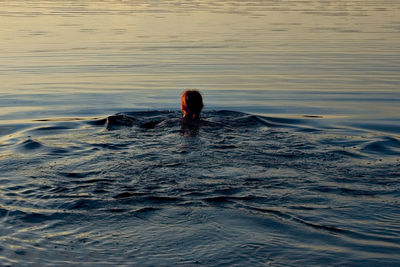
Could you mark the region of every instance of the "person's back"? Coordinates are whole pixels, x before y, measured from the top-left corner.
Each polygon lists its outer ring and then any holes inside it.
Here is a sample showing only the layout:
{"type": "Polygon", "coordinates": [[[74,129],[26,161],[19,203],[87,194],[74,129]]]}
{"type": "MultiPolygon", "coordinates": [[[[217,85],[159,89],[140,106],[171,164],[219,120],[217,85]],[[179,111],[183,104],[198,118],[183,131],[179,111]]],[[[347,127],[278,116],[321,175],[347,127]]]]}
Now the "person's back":
{"type": "Polygon", "coordinates": [[[183,114],[183,118],[189,120],[198,120],[200,117],[200,113],[203,108],[203,103],[202,96],[199,91],[195,90],[187,90],[182,94],[181,99],[181,110],[183,114]]]}
{"type": "MultiPolygon", "coordinates": [[[[203,103],[202,96],[199,91],[195,90],[188,90],[183,92],[181,96],[181,110],[183,114],[183,121],[181,121],[184,128],[188,127],[193,130],[194,128],[198,126],[200,119],[200,113],[203,108],[203,103]]],[[[171,123],[178,122],[178,118],[173,119],[155,120],[146,121],[145,118],[136,117],[135,114],[129,114],[119,113],[108,117],[104,121],[109,129],[120,126],[138,126],[142,128],[150,129],[154,128],[161,123],[165,126],[167,124],[171,125],[171,123]]]]}

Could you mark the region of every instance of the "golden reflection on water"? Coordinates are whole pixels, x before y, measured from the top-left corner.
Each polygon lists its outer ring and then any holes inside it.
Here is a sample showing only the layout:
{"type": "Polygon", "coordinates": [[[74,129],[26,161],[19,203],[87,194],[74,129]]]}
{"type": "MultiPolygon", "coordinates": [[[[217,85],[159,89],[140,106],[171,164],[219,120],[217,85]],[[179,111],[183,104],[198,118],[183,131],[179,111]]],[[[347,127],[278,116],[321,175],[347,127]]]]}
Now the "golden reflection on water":
{"type": "Polygon", "coordinates": [[[392,90],[394,83],[398,83],[400,38],[399,3],[392,1],[377,2],[373,1],[279,1],[231,2],[193,1],[189,3],[180,1],[157,2],[141,1],[80,1],[72,3],[68,1],[2,1],[0,16],[1,33],[0,42],[1,59],[0,76],[2,85],[1,92],[11,92],[21,90],[63,90],[92,91],[116,89],[120,87],[159,89],[187,87],[198,87],[208,89],[256,89],[373,90],[392,90]],[[378,66],[378,73],[373,66],[378,66]]]}

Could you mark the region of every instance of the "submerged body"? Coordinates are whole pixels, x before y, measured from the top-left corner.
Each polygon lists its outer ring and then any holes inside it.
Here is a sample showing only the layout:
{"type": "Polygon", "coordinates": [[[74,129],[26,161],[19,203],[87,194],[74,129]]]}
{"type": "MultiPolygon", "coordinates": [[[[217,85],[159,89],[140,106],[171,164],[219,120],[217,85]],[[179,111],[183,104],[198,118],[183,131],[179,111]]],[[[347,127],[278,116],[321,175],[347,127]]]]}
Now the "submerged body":
{"type": "MultiPolygon", "coordinates": [[[[183,92],[181,96],[181,103],[180,108],[183,115],[179,122],[181,123],[183,131],[192,133],[191,134],[196,134],[201,122],[205,122],[200,120],[200,114],[204,106],[202,96],[199,91],[195,90],[188,90],[183,92]]],[[[142,128],[151,129],[160,123],[169,124],[177,122],[176,118],[170,118],[166,119],[154,118],[151,120],[146,121],[140,120],[134,117],[127,114],[120,113],[115,115],[109,116],[107,119],[107,128],[111,129],[116,126],[126,126],[130,127],[134,126],[138,126],[142,128]]]]}

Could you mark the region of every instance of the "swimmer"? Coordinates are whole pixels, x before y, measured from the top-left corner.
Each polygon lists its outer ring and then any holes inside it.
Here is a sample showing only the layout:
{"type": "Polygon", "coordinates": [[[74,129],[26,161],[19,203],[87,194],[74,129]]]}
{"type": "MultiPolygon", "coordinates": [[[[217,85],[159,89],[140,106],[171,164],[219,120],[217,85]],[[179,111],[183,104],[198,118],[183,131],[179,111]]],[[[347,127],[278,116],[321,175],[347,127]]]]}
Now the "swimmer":
{"type": "MultiPolygon", "coordinates": [[[[183,120],[176,118],[173,119],[169,118],[151,118],[143,117],[140,113],[138,118],[136,118],[134,113],[128,114],[120,113],[107,117],[106,120],[102,120],[103,124],[105,121],[107,129],[112,130],[116,127],[125,126],[130,127],[137,126],[141,128],[149,129],[153,129],[159,125],[164,127],[167,126],[173,126],[177,123],[182,123],[182,129],[185,131],[189,129],[191,133],[192,132],[196,132],[199,126],[200,118],[200,113],[204,106],[203,103],[202,96],[199,91],[195,90],[188,90],[183,92],[181,96],[181,105],[180,107],[183,114],[183,120]]],[[[202,124],[207,122],[201,121],[202,124]]]]}
{"type": "Polygon", "coordinates": [[[188,120],[199,120],[200,118],[200,113],[203,107],[204,107],[203,103],[202,96],[199,91],[195,90],[186,90],[181,96],[181,110],[183,114],[183,119],[188,120]]]}

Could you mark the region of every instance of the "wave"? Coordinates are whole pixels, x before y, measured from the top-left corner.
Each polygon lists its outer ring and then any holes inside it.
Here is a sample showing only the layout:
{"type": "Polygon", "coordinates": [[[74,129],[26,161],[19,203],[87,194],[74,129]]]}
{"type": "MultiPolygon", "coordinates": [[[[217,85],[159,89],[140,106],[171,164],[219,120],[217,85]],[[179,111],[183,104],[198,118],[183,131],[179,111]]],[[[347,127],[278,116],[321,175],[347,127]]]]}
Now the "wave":
{"type": "MultiPolygon", "coordinates": [[[[400,231],[398,202],[399,194],[399,141],[397,137],[321,123],[324,118],[277,118],[224,110],[220,111],[205,111],[200,122],[188,124],[182,121],[178,111],[123,112],[104,118],[64,120],[39,120],[26,125],[8,135],[3,135],[0,158],[2,177],[0,181],[0,220],[2,224],[2,240],[0,254],[48,257],[62,249],[81,261],[90,253],[123,247],[124,253],[114,255],[116,261],[131,257],[136,264],[135,256],[149,257],[150,252],[172,251],[170,255],[178,255],[184,245],[202,263],[200,255],[213,251],[218,259],[231,254],[232,262],[243,262],[239,255],[247,260],[250,253],[257,266],[267,251],[273,251],[272,257],[291,266],[294,262],[284,259],[288,255],[316,255],[302,261],[309,264],[338,257],[345,251],[351,251],[341,263],[352,265],[360,256],[367,260],[382,259],[388,263],[393,263],[400,249],[397,236],[400,231]],[[131,249],[134,243],[141,246],[131,249]],[[13,247],[16,242],[20,248],[13,247]]],[[[107,257],[98,256],[100,262],[107,257]]]]}

